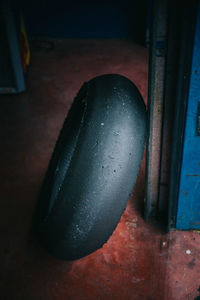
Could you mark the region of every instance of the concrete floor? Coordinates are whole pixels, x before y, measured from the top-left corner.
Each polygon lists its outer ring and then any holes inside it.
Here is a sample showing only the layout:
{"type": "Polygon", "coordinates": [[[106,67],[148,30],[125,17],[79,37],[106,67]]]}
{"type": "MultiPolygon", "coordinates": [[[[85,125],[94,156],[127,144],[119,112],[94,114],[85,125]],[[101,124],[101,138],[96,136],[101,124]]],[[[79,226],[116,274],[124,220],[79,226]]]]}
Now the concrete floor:
{"type": "Polygon", "coordinates": [[[146,50],[130,41],[124,40],[57,40],[53,49],[49,51],[43,49],[32,51],[31,67],[29,71],[27,91],[20,95],[0,96],[0,176],[1,180],[0,199],[0,229],[1,233],[0,262],[0,300],[34,300],[38,299],[45,300],[63,299],[76,300],[125,300],[169,300],[200,299],[200,235],[196,232],[182,232],[174,231],[167,234],[162,232],[159,228],[145,222],[142,216],[143,212],[144,186],[144,160],[142,166],[136,187],[118,226],[114,233],[107,243],[99,250],[85,258],[72,262],[65,262],[57,260],[46,253],[35,241],[31,239],[29,234],[34,210],[43,178],[56,140],[67,112],[76,94],[83,82],[88,80],[95,76],[106,73],[118,73],[126,76],[136,83],[145,100],[147,99],[148,65],[148,54],[146,50]]]}

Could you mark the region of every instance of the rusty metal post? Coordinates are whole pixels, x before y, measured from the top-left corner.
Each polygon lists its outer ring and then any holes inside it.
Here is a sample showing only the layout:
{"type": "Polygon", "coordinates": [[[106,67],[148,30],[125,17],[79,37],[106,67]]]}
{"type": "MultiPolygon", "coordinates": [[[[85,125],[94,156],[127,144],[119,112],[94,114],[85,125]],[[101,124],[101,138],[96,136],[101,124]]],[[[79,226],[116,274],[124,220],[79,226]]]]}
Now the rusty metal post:
{"type": "Polygon", "coordinates": [[[168,16],[167,12],[168,1],[164,0],[164,1],[155,0],[153,3],[152,12],[151,43],[150,48],[149,81],[148,106],[149,126],[149,131],[147,151],[147,167],[146,174],[147,172],[146,195],[146,210],[145,214],[147,219],[155,217],[158,205],[159,194],[160,178],[161,151],[162,131],[163,110],[164,104],[164,85],[166,62],[167,26],[168,16]]]}

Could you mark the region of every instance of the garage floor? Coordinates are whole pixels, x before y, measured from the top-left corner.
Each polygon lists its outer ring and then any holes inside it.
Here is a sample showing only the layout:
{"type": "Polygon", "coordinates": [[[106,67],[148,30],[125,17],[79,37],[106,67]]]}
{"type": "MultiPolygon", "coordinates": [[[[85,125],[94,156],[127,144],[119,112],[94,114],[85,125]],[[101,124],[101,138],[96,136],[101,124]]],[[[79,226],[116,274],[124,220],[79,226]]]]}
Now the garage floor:
{"type": "Polygon", "coordinates": [[[144,161],[142,166],[135,190],[117,228],[112,236],[104,247],[85,258],[72,262],[65,262],[57,260],[49,255],[29,235],[34,210],[43,178],[56,140],[67,112],[76,94],[83,82],[88,80],[95,76],[106,73],[118,73],[124,75],[133,80],[140,90],[145,100],[147,99],[148,61],[147,50],[127,40],[57,40],[53,49],[37,48],[32,49],[31,67],[29,71],[27,91],[20,95],[0,96],[0,177],[1,181],[0,198],[0,229],[1,233],[0,262],[0,300],[55,300],[97,300],[169,300],[200,299],[200,234],[196,232],[173,232],[166,234],[157,226],[146,223],[143,218],[144,182],[144,161]]]}

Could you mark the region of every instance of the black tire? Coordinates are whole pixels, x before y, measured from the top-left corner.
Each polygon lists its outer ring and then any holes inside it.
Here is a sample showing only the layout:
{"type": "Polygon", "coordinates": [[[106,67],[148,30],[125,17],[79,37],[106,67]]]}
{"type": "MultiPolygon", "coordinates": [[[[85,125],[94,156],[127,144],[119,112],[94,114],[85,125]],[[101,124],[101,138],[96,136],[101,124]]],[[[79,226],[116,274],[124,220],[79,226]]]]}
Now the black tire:
{"type": "Polygon", "coordinates": [[[83,85],[74,101],[64,124],[53,154],[43,185],[36,212],[35,226],[42,242],[49,252],[58,258],[68,260],[78,259],[89,254],[103,246],[115,229],[120,219],[135,185],[144,150],[146,133],[146,109],[142,98],[136,86],[129,80],[122,76],[114,74],[108,74],[96,78],[83,85]]]}

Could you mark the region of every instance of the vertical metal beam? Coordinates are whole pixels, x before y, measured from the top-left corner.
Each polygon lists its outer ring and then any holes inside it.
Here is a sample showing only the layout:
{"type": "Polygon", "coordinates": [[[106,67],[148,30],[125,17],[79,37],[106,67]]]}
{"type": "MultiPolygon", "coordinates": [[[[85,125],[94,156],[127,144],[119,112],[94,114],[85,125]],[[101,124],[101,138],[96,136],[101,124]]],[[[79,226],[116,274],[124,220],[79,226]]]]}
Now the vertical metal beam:
{"type": "Polygon", "coordinates": [[[158,215],[160,220],[167,224],[168,220],[169,191],[170,187],[170,174],[171,152],[171,148],[173,137],[173,123],[175,111],[176,94],[177,80],[177,72],[179,63],[180,55],[179,53],[180,39],[182,40],[182,37],[180,33],[182,27],[182,23],[181,21],[183,12],[178,3],[174,3],[173,1],[169,1],[168,8],[168,25],[167,42],[166,65],[165,71],[164,94],[163,118],[162,127],[161,157],[160,174],[160,181],[158,211],[158,215]]]}
{"type": "Polygon", "coordinates": [[[166,61],[166,47],[168,14],[168,1],[166,0],[162,1],[156,0],[153,3],[151,34],[149,74],[149,82],[148,105],[149,129],[149,133],[147,149],[147,169],[146,171],[147,175],[146,188],[146,219],[156,216],[157,212],[158,202],[159,197],[160,175],[161,150],[162,132],[162,125],[164,101],[164,84],[166,61]]]}

